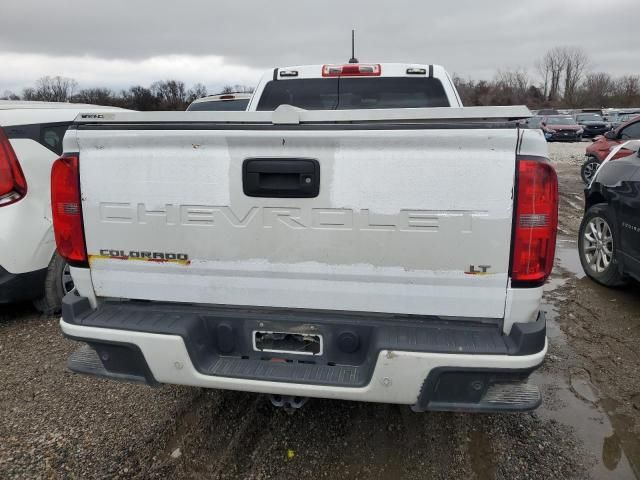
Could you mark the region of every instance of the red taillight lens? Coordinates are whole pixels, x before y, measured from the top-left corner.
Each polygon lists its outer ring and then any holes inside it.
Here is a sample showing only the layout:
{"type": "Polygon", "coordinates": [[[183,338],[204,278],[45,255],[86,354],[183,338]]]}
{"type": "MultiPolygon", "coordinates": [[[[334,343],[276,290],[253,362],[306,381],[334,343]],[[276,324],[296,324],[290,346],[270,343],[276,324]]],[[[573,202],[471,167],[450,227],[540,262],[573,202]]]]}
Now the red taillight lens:
{"type": "Polygon", "coordinates": [[[83,228],[79,175],[79,157],[70,155],[61,157],[54,162],[51,174],[51,202],[55,237],[58,253],[71,264],[84,265],[87,259],[83,228]]]}
{"type": "Polygon", "coordinates": [[[322,76],[325,77],[354,76],[381,76],[381,64],[347,64],[345,65],[324,65],[322,69],[322,76]]]}
{"type": "Polygon", "coordinates": [[[15,153],[4,131],[0,127],[0,207],[14,203],[21,199],[26,195],[27,187],[27,183],[15,153]]]}
{"type": "Polygon", "coordinates": [[[554,169],[549,163],[539,160],[519,159],[518,164],[513,241],[512,252],[511,272],[512,286],[538,286],[543,284],[550,274],[553,267],[557,231],[558,211],[558,191],[557,176],[554,169]]]}

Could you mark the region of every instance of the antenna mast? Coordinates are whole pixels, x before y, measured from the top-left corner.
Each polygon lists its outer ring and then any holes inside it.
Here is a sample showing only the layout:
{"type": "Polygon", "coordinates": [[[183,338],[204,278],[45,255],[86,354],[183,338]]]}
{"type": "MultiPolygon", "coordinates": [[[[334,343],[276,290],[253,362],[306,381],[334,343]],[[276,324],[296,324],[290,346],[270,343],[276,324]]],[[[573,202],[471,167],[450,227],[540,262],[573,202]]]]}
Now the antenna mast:
{"type": "Polygon", "coordinates": [[[351,57],[349,61],[349,63],[359,63],[358,59],[356,58],[355,57],[355,31],[356,30],[352,29],[352,39],[351,37],[352,43],[352,52],[351,57]]]}

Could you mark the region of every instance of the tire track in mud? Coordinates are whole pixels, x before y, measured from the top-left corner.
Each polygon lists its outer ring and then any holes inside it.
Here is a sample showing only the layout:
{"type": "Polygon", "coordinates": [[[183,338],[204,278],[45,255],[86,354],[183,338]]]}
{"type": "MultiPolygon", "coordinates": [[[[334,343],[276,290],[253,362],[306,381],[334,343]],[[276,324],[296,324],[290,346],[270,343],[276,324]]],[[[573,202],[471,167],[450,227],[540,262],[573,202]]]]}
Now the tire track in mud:
{"type": "Polygon", "coordinates": [[[434,412],[417,414],[405,406],[372,404],[311,399],[303,409],[290,414],[272,407],[265,396],[234,392],[211,391],[202,393],[185,417],[178,420],[173,443],[169,441],[163,455],[169,457],[172,449],[180,447],[181,455],[177,460],[169,458],[155,468],[153,477],[237,479],[300,479],[323,478],[334,479],[357,478],[375,479],[516,478],[550,478],[557,473],[568,479],[586,479],[578,446],[568,431],[554,421],[543,420],[535,414],[505,415],[482,415],[434,412]]]}

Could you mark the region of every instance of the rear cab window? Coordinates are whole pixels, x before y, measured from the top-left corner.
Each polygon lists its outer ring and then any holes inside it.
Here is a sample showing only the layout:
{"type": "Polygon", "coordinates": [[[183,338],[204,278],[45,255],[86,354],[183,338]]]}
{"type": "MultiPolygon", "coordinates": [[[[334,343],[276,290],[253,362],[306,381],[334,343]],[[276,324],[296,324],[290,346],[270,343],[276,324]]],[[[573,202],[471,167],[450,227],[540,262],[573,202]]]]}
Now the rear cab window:
{"type": "Polygon", "coordinates": [[[308,110],[334,110],[444,107],[450,106],[446,93],[440,80],[436,78],[388,77],[339,77],[335,78],[313,78],[270,81],[266,84],[256,110],[263,111],[275,110],[279,105],[286,104],[308,110]]]}
{"type": "Polygon", "coordinates": [[[69,121],[62,123],[31,124],[25,125],[16,125],[10,126],[5,129],[7,136],[11,139],[29,139],[34,141],[58,155],[61,155],[63,151],[63,141],[65,133],[70,125],[69,121]]]}
{"type": "Polygon", "coordinates": [[[63,125],[42,125],[40,132],[40,143],[60,156],[63,152],[63,139],[69,124],[65,124],[63,125]]]}
{"type": "Polygon", "coordinates": [[[640,120],[627,126],[620,130],[619,137],[623,140],[633,140],[640,139],[640,120]]]}

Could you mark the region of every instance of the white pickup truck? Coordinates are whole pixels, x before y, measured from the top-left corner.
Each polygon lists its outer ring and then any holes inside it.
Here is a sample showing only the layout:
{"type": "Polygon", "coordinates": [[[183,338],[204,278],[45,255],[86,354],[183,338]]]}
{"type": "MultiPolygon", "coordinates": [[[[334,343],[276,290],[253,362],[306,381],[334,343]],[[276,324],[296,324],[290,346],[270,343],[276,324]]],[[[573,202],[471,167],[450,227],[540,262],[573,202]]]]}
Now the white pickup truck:
{"type": "MultiPolygon", "coordinates": [[[[414,410],[515,411],[535,409],[540,403],[539,389],[525,380],[542,362],[547,349],[545,319],[540,309],[542,287],[553,265],[557,219],[557,178],[547,158],[546,142],[538,131],[519,129],[516,121],[531,115],[525,107],[460,107],[457,95],[440,67],[384,65],[318,66],[308,84],[278,86],[281,100],[261,100],[272,87],[262,81],[247,112],[113,113],[80,116],[66,134],[63,155],[52,168],[52,199],[56,239],[60,254],[70,262],[77,291],[64,297],[61,327],[67,337],[87,343],[69,358],[72,371],[150,384],[166,383],[267,393],[275,405],[297,408],[309,397],[409,404],[414,410]],[[365,82],[359,96],[357,84],[335,90],[343,80],[365,82]],[[405,85],[376,93],[372,77],[385,86],[405,85]],[[313,99],[314,87],[324,91],[313,99]]],[[[313,67],[276,69],[267,83],[302,81],[313,67]]]]}

